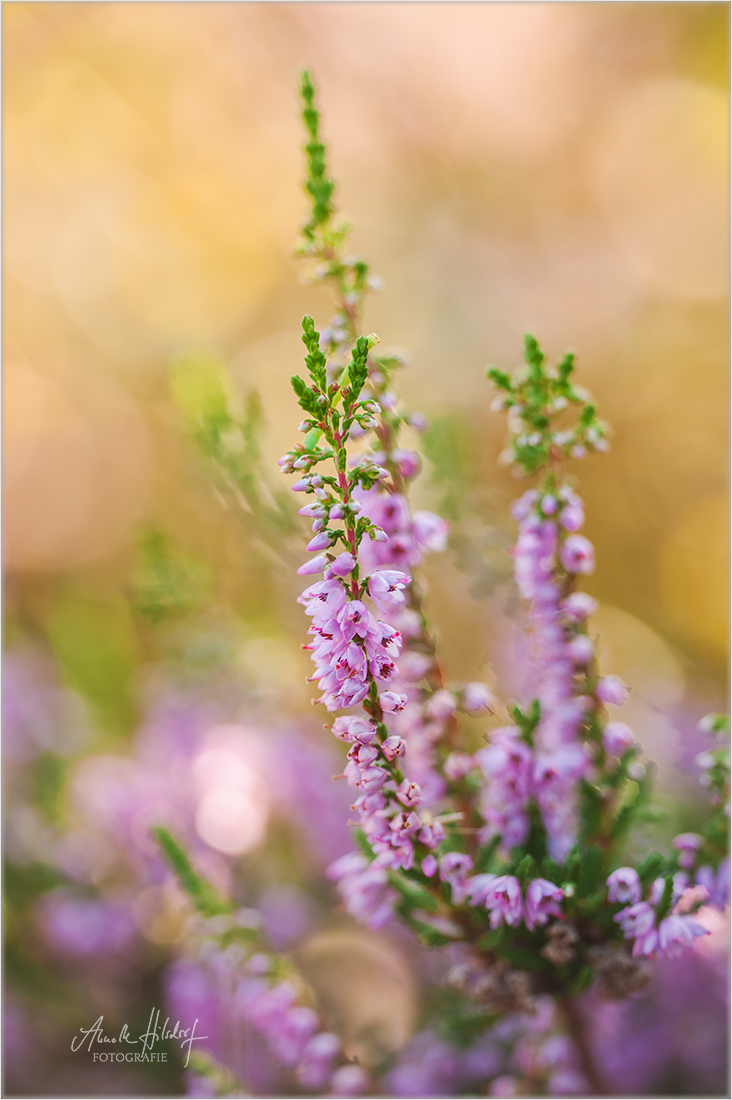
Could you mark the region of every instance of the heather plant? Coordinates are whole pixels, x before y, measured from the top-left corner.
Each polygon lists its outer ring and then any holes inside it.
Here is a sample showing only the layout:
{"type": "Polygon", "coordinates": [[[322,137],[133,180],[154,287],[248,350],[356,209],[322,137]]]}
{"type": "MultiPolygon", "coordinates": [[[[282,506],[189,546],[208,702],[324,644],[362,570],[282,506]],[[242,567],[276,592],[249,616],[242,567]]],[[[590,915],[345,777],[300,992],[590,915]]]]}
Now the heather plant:
{"type": "MultiPolygon", "coordinates": [[[[298,575],[314,579],[298,597],[310,621],[307,645],[320,704],[333,719],[328,729],[345,748],[342,779],[353,792],[354,851],[332,862],[327,872],[348,912],[373,930],[399,919],[426,947],[449,947],[453,963],[433,1015],[433,1027],[460,1037],[462,1051],[488,1039],[532,1049],[531,1031],[564,1046],[559,1068],[573,1077],[573,1092],[607,1093],[578,999],[592,984],[603,998],[622,999],[644,987],[654,957],[676,959],[708,931],[695,917],[702,904],[724,908],[728,901],[729,725],[722,715],[702,720],[711,743],[697,760],[713,809],[703,832],[676,835],[670,849],[633,858],[633,830],[651,815],[651,772],[630,729],[618,716],[629,688],[599,667],[591,619],[597,605],[580,584],[596,568],[593,545],[581,532],[586,517],[571,464],[607,450],[609,432],[589,394],[575,382],[576,362],[571,352],[550,365],[533,335],[525,337],[524,364],[512,374],[492,366],[487,373],[497,392],[492,408],[508,415],[509,444],[500,460],[532,484],[511,507],[519,531],[511,553],[529,648],[530,702],[501,701],[486,683],[446,683],[424,604],[423,557],[445,549],[449,524],[434,513],[411,509],[409,488],[421,468],[418,452],[403,445],[401,432],[427,429],[423,414],[403,408],[395,388],[403,357],[361,331],[364,299],[380,285],[365,261],[347,252],[350,225],[337,212],[312,82],[306,72],[301,85],[309,210],[297,254],[309,262],[311,282],[331,287],[336,311],[320,329],[309,315],[301,322],[306,371],[292,376],[302,438],[278,462],[304,503],[298,512],[313,525],[298,575]],[[482,748],[471,750],[460,715],[484,715],[491,723],[482,748]]],[[[306,1090],[353,1096],[369,1087],[367,1074],[341,1058],[338,1038],[322,1029],[292,969],[232,931],[232,914],[204,912],[207,894],[172,841],[160,835],[182,883],[210,925],[209,963],[240,975],[235,986],[276,1054],[306,1090]]],[[[228,450],[233,418],[219,388],[198,427],[198,445],[274,541],[291,529],[279,494],[257,488],[255,447],[228,450]]],[[[523,1081],[502,1075],[498,1056],[486,1061],[481,1081],[493,1080],[491,1096],[561,1088],[537,1057],[526,1055],[523,1081]]],[[[476,1088],[475,1073],[465,1070],[465,1089],[476,1088]]],[[[211,1082],[214,1069],[197,1068],[211,1082]]]]}

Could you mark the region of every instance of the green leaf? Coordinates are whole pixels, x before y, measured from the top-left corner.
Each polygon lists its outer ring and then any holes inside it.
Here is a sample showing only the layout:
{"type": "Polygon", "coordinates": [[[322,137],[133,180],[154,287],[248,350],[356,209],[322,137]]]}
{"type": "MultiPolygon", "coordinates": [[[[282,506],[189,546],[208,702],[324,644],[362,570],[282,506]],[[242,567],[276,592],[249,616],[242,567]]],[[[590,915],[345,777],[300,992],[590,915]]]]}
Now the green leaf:
{"type": "Polygon", "coordinates": [[[207,880],[195,872],[185,851],[164,826],[155,826],[153,831],[167,860],[177,877],[181,886],[188,895],[198,911],[203,917],[209,917],[230,912],[233,908],[233,904],[225,902],[207,880]]]}
{"type": "Polygon", "coordinates": [[[578,881],[577,881],[579,897],[585,897],[595,891],[598,887],[602,876],[603,862],[603,853],[597,846],[591,845],[580,852],[578,881]]]}
{"type": "Polygon", "coordinates": [[[538,869],[534,858],[528,853],[520,862],[515,872],[516,878],[524,885],[538,876],[538,869]]]}
{"type": "Polygon", "coordinates": [[[575,355],[571,352],[567,352],[562,358],[557,365],[558,378],[560,382],[565,383],[575,368],[575,355]]]}
{"type": "Polygon", "coordinates": [[[388,871],[388,878],[391,885],[398,891],[411,907],[429,911],[436,911],[438,907],[436,898],[421,886],[395,871],[388,871]]]}
{"type": "Polygon", "coordinates": [[[548,969],[548,962],[535,952],[531,950],[505,945],[500,950],[500,956],[505,959],[514,966],[521,969],[531,971],[539,971],[548,969]]]}
{"type": "Polygon", "coordinates": [[[513,387],[510,376],[505,372],[492,366],[487,368],[487,375],[496,387],[508,393],[513,393],[513,387]]]}
{"type": "Polygon", "coordinates": [[[537,341],[533,335],[527,333],[524,338],[524,357],[527,364],[537,369],[541,368],[544,361],[545,357],[537,341]]]}

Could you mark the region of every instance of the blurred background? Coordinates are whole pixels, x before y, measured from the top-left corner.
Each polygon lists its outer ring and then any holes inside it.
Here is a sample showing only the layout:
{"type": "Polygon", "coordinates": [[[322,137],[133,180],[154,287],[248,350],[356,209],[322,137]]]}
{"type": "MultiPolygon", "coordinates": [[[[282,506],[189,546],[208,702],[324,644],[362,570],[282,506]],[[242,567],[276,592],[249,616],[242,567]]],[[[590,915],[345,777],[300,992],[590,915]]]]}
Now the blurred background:
{"type": "MultiPolygon", "coordinates": [[[[227,368],[233,402],[261,399],[264,467],[292,445],[299,416],[287,381],[302,359],[298,322],[306,311],[324,325],[332,308],[325,291],[307,288],[291,253],[305,215],[296,79],[306,63],[316,78],[339,204],[355,221],[353,245],[384,279],[384,291],[369,300],[365,329],[410,352],[401,393],[432,420],[416,502],[447,514],[453,525],[449,550],[428,562],[429,604],[449,678],[484,678],[511,694],[508,502],[523,488],[495,464],[506,432],[483,368],[517,366],[524,332],[532,331],[552,358],[572,346],[584,384],[613,428],[612,450],[578,467],[599,567],[587,586],[602,604],[596,620],[606,669],[621,674],[634,690],[625,717],[658,767],[659,801],[669,815],[653,837],[695,827],[703,812],[691,759],[704,746],[694,731],[699,716],[725,707],[728,511],[728,7],[723,4],[4,3],[4,349],[6,920],[7,1095],[181,1095],[180,1064],[153,1072],[101,1070],[68,1055],[69,1035],[101,1014],[128,1022],[168,995],[172,960],[183,941],[184,906],[155,855],[147,826],[165,814],[218,884],[261,908],[275,944],[296,951],[344,1028],[389,1034],[392,1054],[418,1028],[417,995],[435,975],[399,933],[365,934],[336,912],[322,869],[348,848],[347,795],[329,780],[338,763],[311,707],[292,563],[299,561],[300,521],[282,521],[280,545],[213,485],[186,432],[186,394],[171,394],[170,370],[183,357],[227,368]],[[344,941],[364,989],[333,1008],[344,941]],[[385,1013],[395,1018],[356,1020],[354,1003],[385,1013]]],[[[682,1095],[698,1070],[699,1044],[668,1078],[655,1063],[627,1085],[632,1094],[682,1095]]],[[[402,1082],[393,1095],[452,1095],[412,1091],[402,1082]]]]}

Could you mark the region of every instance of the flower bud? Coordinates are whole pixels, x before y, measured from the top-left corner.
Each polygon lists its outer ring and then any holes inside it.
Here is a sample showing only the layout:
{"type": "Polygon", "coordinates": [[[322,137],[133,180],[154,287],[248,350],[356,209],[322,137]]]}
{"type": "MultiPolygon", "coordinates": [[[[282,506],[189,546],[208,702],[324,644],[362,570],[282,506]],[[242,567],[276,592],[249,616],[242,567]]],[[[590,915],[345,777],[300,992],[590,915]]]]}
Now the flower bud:
{"type": "Polygon", "coordinates": [[[625,702],[629,693],[627,687],[618,676],[611,675],[603,677],[599,680],[595,690],[597,698],[604,703],[619,706],[625,702]]]}
{"type": "Polygon", "coordinates": [[[608,754],[615,757],[622,757],[627,750],[632,746],[634,742],[632,730],[625,723],[615,722],[610,722],[605,727],[602,734],[603,746],[608,754]]]}

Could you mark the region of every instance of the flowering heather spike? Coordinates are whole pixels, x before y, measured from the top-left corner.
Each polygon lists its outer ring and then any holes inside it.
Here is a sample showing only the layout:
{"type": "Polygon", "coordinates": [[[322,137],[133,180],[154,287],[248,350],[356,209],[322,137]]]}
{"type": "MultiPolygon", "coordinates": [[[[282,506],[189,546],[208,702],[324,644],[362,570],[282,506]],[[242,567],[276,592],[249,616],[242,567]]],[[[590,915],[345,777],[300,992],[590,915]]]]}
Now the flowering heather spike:
{"type": "MultiPolygon", "coordinates": [[[[512,439],[508,459],[524,475],[540,474],[540,484],[524,493],[511,509],[519,530],[513,551],[515,584],[527,610],[535,697],[528,707],[508,706],[512,723],[490,730],[485,748],[468,753],[459,738],[458,713],[495,713],[498,703],[486,684],[445,685],[413,572],[425,554],[445,549],[448,527],[438,515],[411,512],[407,491],[420,466],[419,456],[399,445],[401,424],[424,427],[420,414],[402,412],[392,378],[403,357],[376,348],[376,337],[359,335],[360,310],[371,281],[366,264],[344,253],[348,227],[336,217],[311,82],[303,81],[308,167],[306,187],[313,204],[300,252],[315,261],[314,281],[328,282],[336,292],[336,313],[320,332],[310,317],[304,317],[305,373],[292,379],[306,437],[279,462],[284,471],[299,474],[295,488],[316,500],[299,511],[313,524],[308,547],[324,576],[298,597],[310,619],[311,653],[322,702],[331,712],[360,706],[361,713],[337,716],[331,730],[348,748],[343,777],[353,793],[352,809],[362,851],[335,861],[327,871],[350,913],[373,928],[383,927],[397,911],[429,943],[461,938],[496,963],[495,973],[465,985],[497,1009],[528,1009],[531,979],[513,962],[529,950],[567,999],[583,991],[592,967],[622,956],[629,990],[640,966],[632,958],[675,953],[701,933],[690,912],[726,881],[723,844],[705,838],[699,846],[680,835],[676,853],[612,871],[620,841],[649,790],[631,730],[621,722],[608,722],[605,706],[621,706],[629,691],[617,677],[600,675],[589,620],[597,605],[577,584],[595,570],[595,550],[584,534],[585,506],[563,471],[564,463],[607,448],[607,430],[586,393],[574,384],[574,355],[550,365],[534,337],[525,338],[525,363],[513,377],[491,368],[512,439]],[[357,438],[371,445],[354,456],[348,446],[357,438]],[[582,942],[588,919],[599,942],[582,942]]],[[[712,752],[703,755],[704,781],[721,803],[728,788],[729,768],[712,752]]],[[[315,1089],[316,1069],[300,1082],[315,1089]]]]}

